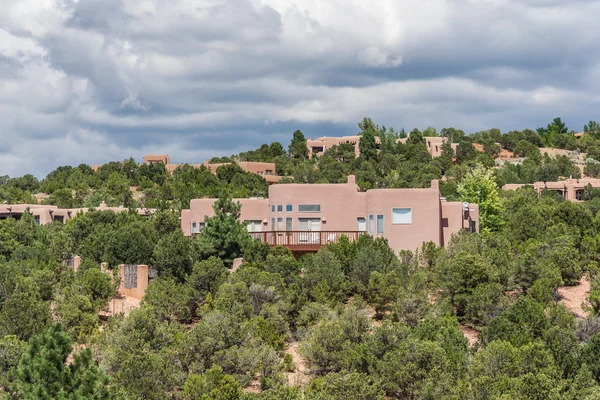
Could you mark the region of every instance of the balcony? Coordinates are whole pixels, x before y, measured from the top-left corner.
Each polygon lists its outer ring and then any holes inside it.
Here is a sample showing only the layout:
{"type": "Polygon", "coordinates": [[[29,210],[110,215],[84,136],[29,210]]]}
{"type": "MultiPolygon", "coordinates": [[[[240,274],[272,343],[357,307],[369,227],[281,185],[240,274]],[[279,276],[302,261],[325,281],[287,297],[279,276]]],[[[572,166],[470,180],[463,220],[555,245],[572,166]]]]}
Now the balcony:
{"type": "Polygon", "coordinates": [[[249,233],[252,238],[273,247],[278,246],[286,247],[293,252],[316,252],[323,246],[338,241],[342,236],[346,236],[351,241],[357,240],[360,235],[366,234],[366,232],[354,231],[264,231],[262,232],[253,232],[249,233]]]}

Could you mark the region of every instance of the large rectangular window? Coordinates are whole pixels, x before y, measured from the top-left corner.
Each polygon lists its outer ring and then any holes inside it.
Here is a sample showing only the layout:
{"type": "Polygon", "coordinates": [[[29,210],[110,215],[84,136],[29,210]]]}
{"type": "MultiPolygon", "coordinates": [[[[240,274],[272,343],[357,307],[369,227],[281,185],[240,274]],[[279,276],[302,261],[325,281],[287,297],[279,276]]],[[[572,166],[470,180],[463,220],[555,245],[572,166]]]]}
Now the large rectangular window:
{"type": "Polygon", "coordinates": [[[191,226],[191,233],[193,234],[198,233],[197,223],[195,222],[193,222],[191,226]]]}
{"type": "Polygon", "coordinates": [[[357,230],[360,232],[366,232],[367,230],[367,225],[366,218],[357,218],[357,230]]]}
{"type": "Polygon", "coordinates": [[[271,218],[271,228],[272,230],[276,230],[275,222],[275,218],[271,218]]]}
{"type": "Polygon", "coordinates": [[[283,231],[283,218],[277,218],[277,231],[283,231]]]}
{"type": "Polygon", "coordinates": [[[294,230],[292,228],[292,218],[288,218],[290,217],[286,218],[286,231],[290,231],[294,230]]]}
{"type": "Polygon", "coordinates": [[[374,233],[374,215],[369,215],[369,233],[372,234],[374,233]]]}
{"type": "Polygon", "coordinates": [[[384,215],[377,215],[377,234],[383,234],[384,232],[384,215]]]}
{"type": "Polygon", "coordinates": [[[289,204],[287,205],[286,206],[286,212],[292,212],[293,210],[293,205],[289,204]]]}
{"type": "Polygon", "coordinates": [[[277,205],[277,212],[282,212],[283,210],[283,205],[277,205]]]}
{"type": "Polygon", "coordinates": [[[392,224],[412,224],[412,209],[410,208],[393,208],[392,211],[392,224]]]}
{"type": "Polygon", "coordinates": [[[247,231],[250,232],[262,232],[262,221],[260,220],[248,220],[250,221],[245,221],[247,224],[247,231]]]}
{"type": "Polygon", "coordinates": [[[302,204],[298,205],[298,212],[321,212],[321,205],[319,204],[302,204]]]}

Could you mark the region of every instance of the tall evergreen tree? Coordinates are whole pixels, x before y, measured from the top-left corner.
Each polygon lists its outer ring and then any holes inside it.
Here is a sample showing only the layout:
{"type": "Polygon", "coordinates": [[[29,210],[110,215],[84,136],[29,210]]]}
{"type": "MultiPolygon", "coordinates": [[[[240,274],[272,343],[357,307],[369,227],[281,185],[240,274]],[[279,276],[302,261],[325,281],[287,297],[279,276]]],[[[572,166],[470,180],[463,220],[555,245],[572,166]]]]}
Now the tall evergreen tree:
{"type": "Polygon", "coordinates": [[[301,159],[309,158],[308,157],[309,150],[308,152],[307,142],[304,135],[300,130],[296,130],[293,134],[293,137],[289,146],[289,153],[292,158],[301,159]]]}
{"type": "Polygon", "coordinates": [[[7,389],[13,398],[31,400],[71,399],[100,400],[121,398],[111,386],[107,375],[102,372],[94,362],[90,350],[86,349],[73,356],[73,362],[67,361],[72,349],[72,340],[64,331],[61,325],[56,324],[43,333],[32,338],[20,362],[16,381],[7,389]]]}

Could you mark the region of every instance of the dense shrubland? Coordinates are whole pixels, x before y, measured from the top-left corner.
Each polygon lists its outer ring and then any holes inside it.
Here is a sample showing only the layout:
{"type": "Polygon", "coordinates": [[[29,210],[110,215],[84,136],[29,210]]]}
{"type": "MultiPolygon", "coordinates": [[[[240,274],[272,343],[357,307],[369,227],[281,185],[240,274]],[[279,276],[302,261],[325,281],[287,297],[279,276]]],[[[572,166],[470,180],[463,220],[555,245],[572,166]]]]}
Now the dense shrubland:
{"type": "MultiPolygon", "coordinates": [[[[498,193],[496,183],[514,167],[486,170],[490,153],[471,152],[472,146],[459,146],[456,164],[449,155],[432,160],[415,132],[406,145],[395,145],[396,133],[363,122],[360,129],[385,131],[381,153],[360,149],[368,156],[357,158],[342,145],[317,160],[304,159],[301,133],[296,132],[288,155],[279,145],[264,146],[239,158],[274,162],[297,181],[342,181],[345,173],[354,172],[362,188],[424,186],[432,178],[447,174],[446,195],[462,200],[476,195],[488,217],[482,221],[482,234],[457,234],[445,249],[426,242],[421,248],[394,254],[384,240],[362,235],[356,243],[343,239],[299,260],[284,248],[270,248],[251,240],[236,216],[240,207],[230,197],[264,189],[267,185],[231,166],[232,175],[185,168],[170,178],[157,166],[141,166],[126,179],[117,165],[110,173],[79,168],[57,170],[40,183],[30,176],[3,182],[1,194],[77,191],[73,174],[90,180],[79,188],[93,197],[109,188],[102,182],[124,178],[122,187],[149,180],[147,192],[161,193],[155,199],[165,205],[148,218],[129,212],[90,211],[62,224],[38,226],[28,214],[20,220],[0,220],[0,380],[0,397],[31,399],[266,399],[270,400],[377,399],[600,399],[600,209],[595,190],[586,190],[587,203],[573,203],[548,195],[539,196],[530,188],[498,193]],[[149,287],[140,307],[126,316],[98,317],[116,291],[115,280],[98,266],[105,262],[111,271],[120,263],[145,263],[159,270],[159,275],[149,287]],[[220,197],[204,232],[192,238],[182,237],[178,212],[171,210],[172,200],[185,204],[175,182],[181,178],[189,200],[200,192],[220,197]],[[576,284],[583,276],[592,282],[588,318],[578,320],[560,302],[557,287],[576,284]],[[83,257],[77,273],[61,262],[76,254],[83,257]],[[305,384],[296,387],[289,374],[310,374],[305,384]],[[462,331],[468,328],[477,331],[478,341],[471,346],[462,331]],[[245,261],[235,272],[230,269],[233,258],[243,256],[245,261]],[[290,354],[289,347],[298,348],[298,356],[290,354]]],[[[533,131],[494,138],[494,131],[465,137],[460,131],[448,130],[442,133],[461,143],[465,140],[484,142],[490,151],[497,151],[492,144],[511,135],[539,146],[548,139],[533,131]]],[[[564,160],[531,156],[516,173],[538,179],[537,173],[552,164],[557,177],[570,171],[564,160]]]]}
{"type": "Polygon", "coordinates": [[[600,216],[590,202],[577,204],[535,194],[531,188],[501,193],[502,226],[483,234],[458,234],[445,249],[426,242],[420,249],[395,255],[384,240],[363,236],[355,243],[343,240],[297,260],[284,248],[271,249],[249,239],[242,225],[232,218],[239,211],[227,196],[222,198],[211,230],[192,239],[182,237],[176,214],[165,211],[148,218],[127,212],[117,215],[104,211],[92,211],[62,225],[37,226],[31,218],[0,221],[0,385],[17,398],[58,398],[56,393],[87,393],[78,398],[187,399],[345,399],[421,398],[476,399],[524,398],[591,399],[600,394],[600,363],[599,272],[600,216]],[[126,316],[109,317],[100,332],[98,313],[116,291],[110,277],[99,270],[100,261],[113,267],[119,263],[147,263],[158,269],[161,275],[152,282],[140,307],[126,316]],[[578,321],[558,302],[557,287],[576,283],[584,274],[592,280],[590,318],[578,321]],[[295,341],[313,379],[303,388],[290,386],[286,375],[297,368],[298,358],[284,357],[284,350],[295,341]],[[82,268],[76,274],[59,262],[74,253],[83,256],[82,268]],[[470,348],[460,325],[477,330],[479,342],[470,348]],[[243,254],[246,262],[234,273],[229,270],[230,259],[243,254]],[[227,232],[236,234],[235,247],[221,237],[227,232]],[[51,361],[65,359],[76,354],[74,363],[51,361]],[[258,387],[261,393],[246,392],[247,386],[258,387]],[[71,350],[73,341],[87,348],[71,350]]]}

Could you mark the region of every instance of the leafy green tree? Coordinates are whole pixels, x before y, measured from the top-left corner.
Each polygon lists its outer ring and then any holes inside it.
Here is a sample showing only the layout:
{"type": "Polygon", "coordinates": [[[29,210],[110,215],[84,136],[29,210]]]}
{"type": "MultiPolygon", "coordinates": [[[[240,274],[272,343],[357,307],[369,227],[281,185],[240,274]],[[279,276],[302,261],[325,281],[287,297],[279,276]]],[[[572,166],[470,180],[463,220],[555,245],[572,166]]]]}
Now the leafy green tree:
{"type": "Polygon", "coordinates": [[[192,244],[189,238],[184,237],[180,229],[163,236],[157,243],[152,256],[152,266],[159,271],[160,274],[173,277],[181,282],[191,273],[193,263],[192,244]]]}
{"type": "Polygon", "coordinates": [[[0,339],[0,386],[7,387],[9,383],[13,378],[20,360],[27,347],[27,343],[18,339],[15,335],[11,336],[6,336],[0,339]]]}
{"type": "Polygon", "coordinates": [[[224,374],[222,368],[215,366],[210,369],[203,375],[191,374],[186,381],[183,387],[182,398],[188,400],[236,400],[241,399],[243,393],[239,383],[230,375],[224,374]]]}
{"type": "Polygon", "coordinates": [[[206,226],[199,236],[199,240],[206,245],[206,256],[214,255],[220,258],[228,265],[232,265],[234,259],[242,256],[244,248],[251,239],[244,224],[238,220],[241,206],[238,202],[234,202],[226,193],[222,193],[218,200],[214,203],[213,208],[216,215],[205,218],[206,226]]]}
{"type": "Polygon", "coordinates": [[[598,122],[594,121],[589,121],[588,123],[584,125],[584,130],[583,128],[584,133],[588,134],[595,138],[595,139],[599,139],[600,137],[600,125],[598,122]]]}
{"type": "Polygon", "coordinates": [[[309,153],[306,140],[303,133],[299,130],[297,130],[293,133],[293,137],[289,146],[289,153],[292,158],[297,159],[304,159],[308,158],[308,153],[309,153]]]}
{"type": "Polygon", "coordinates": [[[8,335],[15,335],[22,340],[28,340],[31,336],[42,332],[46,327],[50,319],[49,305],[40,298],[39,287],[29,278],[18,277],[14,290],[2,303],[0,311],[0,337],[8,335]]]}
{"type": "Polygon", "coordinates": [[[60,325],[54,325],[46,332],[32,338],[20,362],[16,380],[7,390],[16,398],[38,400],[49,399],[113,399],[122,398],[111,384],[109,379],[98,367],[93,360],[91,351],[87,348],[73,355],[73,362],[66,361],[72,351],[72,342],[69,336],[65,333],[60,325]]]}
{"type": "Polygon", "coordinates": [[[503,210],[498,191],[498,188],[494,178],[494,173],[492,169],[487,169],[479,164],[467,174],[457,187],[457,191],[461,197],[461,201],[471,203],[475,203],[479,205],[480,224],[480,230],[483,232],[491,232],[498,231],[503,227],[504,223],[502,216],[503,210]]]}
{"type": "Polygon", "coordinates": [[[375,160],[377,156],[376,131],[376,127],[369,119],[365,118],[362,123],[359,123],[359,128],[361,128],[359,143],[359,147],[360,155],[367,160],[375,160]]]}
{"type": "Polygon", "coordinates": [[[305,400],[343,400],[347,399],[366,400],[381,400],[385,399],[385,394],[378,381],[367,375],[353,372],[348,374],[336,373],[331,373],[323,377],[312,380],[305,392],[305,400]]]}

